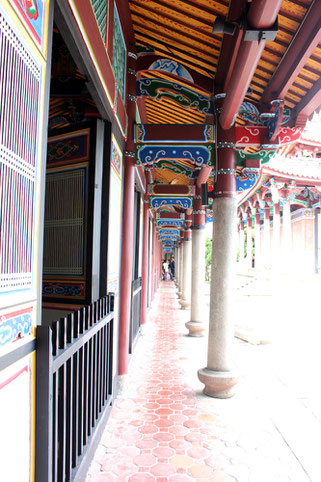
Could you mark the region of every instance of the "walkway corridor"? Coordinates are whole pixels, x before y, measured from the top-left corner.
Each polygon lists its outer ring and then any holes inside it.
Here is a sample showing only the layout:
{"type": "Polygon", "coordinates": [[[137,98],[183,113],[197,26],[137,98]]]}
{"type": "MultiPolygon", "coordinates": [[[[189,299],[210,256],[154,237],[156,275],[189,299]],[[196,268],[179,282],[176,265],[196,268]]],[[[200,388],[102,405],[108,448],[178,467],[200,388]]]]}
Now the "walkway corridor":
{"type": "MultiPolygon", "coordinates": [[[[197,379],[197,369],[206,366],[206,338],[193,338],[186,336],[187,331],[184,325],[188,320],[189,312],[180,310],[174,284],[170,281],[163,281],[160,286],[149,314],[149,319],[137,344],[130,363],[129,374],[125,376],[105,430],[88,473],[86,482],[128,481],[132,482],[167,481],[259,482],[305,482],[313,480],[306,472],[278,429],[271,416],[270,409],[270,399],[256,391],[256,380],[248,376],[241,380],[236,397],[226,400],[212,399],[201,394],[203,386],[197,379]]],[[[236,339],[236,356],[240,370],[245,372],[253,368],[253,350],[258,348],[236,339]]],[[[252,375],[263,377],[267,374],[258,366],[252,375]]],[[[276,393],[270,393],[274,400],[278,398],[276,393]]]]}

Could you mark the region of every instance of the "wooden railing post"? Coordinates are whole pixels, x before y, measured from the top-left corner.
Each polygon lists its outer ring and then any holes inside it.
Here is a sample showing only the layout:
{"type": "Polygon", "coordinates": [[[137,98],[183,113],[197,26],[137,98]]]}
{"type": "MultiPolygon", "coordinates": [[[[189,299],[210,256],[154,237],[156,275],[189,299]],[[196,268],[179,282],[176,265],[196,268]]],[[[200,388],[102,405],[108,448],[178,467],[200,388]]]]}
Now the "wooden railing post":
{"type": "Polygon", "coordinates": [[[52,389],[52,350],[51,329],[46,326],[39,326],[37,329],[36,352],[36,382],[37,386],[36,397],[36,411],[37,415],[36,430],[36,447],[37,461],[35,469],[35,482],[53,481],[52,446],[53,407],[52,400],[53,396],[52,389]]]}

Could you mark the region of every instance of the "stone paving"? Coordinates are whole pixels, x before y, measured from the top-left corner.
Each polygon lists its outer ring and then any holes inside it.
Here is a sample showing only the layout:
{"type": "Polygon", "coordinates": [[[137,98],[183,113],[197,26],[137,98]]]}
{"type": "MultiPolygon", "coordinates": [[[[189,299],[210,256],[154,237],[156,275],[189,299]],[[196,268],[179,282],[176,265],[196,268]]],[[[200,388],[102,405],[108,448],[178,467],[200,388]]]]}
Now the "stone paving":
{"type": "MultiPolygon", "coordinates": [[[[188,319],[189,311],[180,311],[174,283],[170,281],[163,281],[160,286],[149,314],[148,323],[144,326],[130,363],[128,375],[121,377],[119,393],[93,461],[87,475],[86,482],[128,481],[132,482],[159,481],[187,481],[191,480],[221,482],[304,482],[321,480],[321,468],[315,467],[316,478],[312,478],[287,441],[275,420],[284,390],[283,383],[272,379],[262,352],[258,352],[259,347],[240,340],[235,340],[235,352],[239,368],[244,374],[236,395],[228,400],[212,399],[201,394],[203,386],[197,379],[197,369],[206,366],[206,338],[194,338],[186,336],[187,331],[184,325],[188,319]],[[270,382],[269,393],[263,388],[270,382]]],[[[286,395],[281,405],[287,402],[286,395]]],[[[294,427],[296,420],[291,419],[294,427]]]]}

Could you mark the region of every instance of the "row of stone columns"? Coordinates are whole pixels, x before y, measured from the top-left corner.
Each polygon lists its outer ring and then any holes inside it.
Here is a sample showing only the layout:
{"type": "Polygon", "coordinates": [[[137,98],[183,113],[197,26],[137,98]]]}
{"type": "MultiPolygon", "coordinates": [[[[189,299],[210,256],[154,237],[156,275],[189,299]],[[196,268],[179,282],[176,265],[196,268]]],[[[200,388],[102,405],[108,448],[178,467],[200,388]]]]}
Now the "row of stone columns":
{"type": "Polygon", "coordinates": [[[272,203],[270,202],[263,209],[254,208],[245,213],[247,216],[247,247],[246,260],[244,257],[244,244],[245,240],[244,231],[244,220],[242,219],[239,224],[239,241],[240,263],[248,268],[252,268],[252,239],[254,233],[254,243],[255,249],[254,262],[255,268],[264,268],[283,269],[287,270],[289,266],[289,254],[291,250],[291,241],[292,237],[291,230],[291,224],[290,201],[285,201],[282,205],[283,214],[282,219],[282,238],[281,235],[281,227],[280,206],[279,202],[272,203]],[[273,218],[273,231],[271,237],[270,210],[270,205],[273,206],[272,212],[273,218]],[[261,240],[261,232],[260,213],[264,214],[262,243],[261,240]]]}

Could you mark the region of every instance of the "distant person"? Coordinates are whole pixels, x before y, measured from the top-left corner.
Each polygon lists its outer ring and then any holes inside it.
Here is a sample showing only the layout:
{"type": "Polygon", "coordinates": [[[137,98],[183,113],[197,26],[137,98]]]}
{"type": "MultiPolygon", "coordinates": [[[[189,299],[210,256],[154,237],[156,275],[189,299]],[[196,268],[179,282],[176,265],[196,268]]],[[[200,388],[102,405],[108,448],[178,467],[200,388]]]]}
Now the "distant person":
{"type": "Polygon", "coordinates": [[[168,276],[168,263],[164,258],[163,265],[163,280],[166,280],[168,276]]]}
{"type": "Polygon", "coordinates": [[[173,256],[172,257],[170,263],[170,275],[172,280],[174,279],[175,275],[175,260],[173,256]]]}

